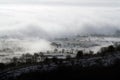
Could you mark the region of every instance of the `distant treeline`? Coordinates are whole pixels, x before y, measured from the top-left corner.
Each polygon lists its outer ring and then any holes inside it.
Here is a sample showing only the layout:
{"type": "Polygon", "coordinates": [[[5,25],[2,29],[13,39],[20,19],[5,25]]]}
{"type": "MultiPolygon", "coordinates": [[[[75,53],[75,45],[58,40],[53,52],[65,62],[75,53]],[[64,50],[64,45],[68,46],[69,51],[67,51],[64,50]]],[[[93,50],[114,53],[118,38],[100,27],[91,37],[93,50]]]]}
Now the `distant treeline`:
{"type": "Polygon", "coordinates": [[[68,60],[66,61],[70,60],[69,61],[73,60],[86,59],[97,57],[104,57],[109,55],[113,55],[117,53],[119,54],[120,52],[120,45],[116,44],[117,45],[111,45],[107,47],[102,47],[100,51],[97,53],[95,55],[93,51],[89,51],[88,53],[85,53],[81,50],[78,51],[75,58],[72,58],[70,55],[66,56],[66,59],[57,59],[57,57],[54,57],[50,59],[45,56],[43,52],[38,53],[34,53],[33,55],[29,53],[24,54],[20,57],[19,58],[17,57],[13,57],[10,62],[11,63],[0,63],[0,70],[7,69],[5,68],[20,66],[24,64],[28,65],[29,64],[43,63],[48,62],[52,62],[50,61],[54,62],[55,60],[55,62],[60,61],[64,61],[68,60]]]}

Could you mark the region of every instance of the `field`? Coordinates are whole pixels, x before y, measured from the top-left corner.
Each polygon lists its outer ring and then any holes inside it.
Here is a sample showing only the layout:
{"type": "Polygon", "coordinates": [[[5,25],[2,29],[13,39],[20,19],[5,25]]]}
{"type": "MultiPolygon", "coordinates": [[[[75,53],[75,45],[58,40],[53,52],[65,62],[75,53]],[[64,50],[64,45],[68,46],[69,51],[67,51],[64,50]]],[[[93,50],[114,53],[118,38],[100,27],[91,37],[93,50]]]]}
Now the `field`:
{"type": "Polygon", "coordinates": [[[85,36],[78,36],[80,37],[74,36],[76,37],[64,38],[59,38],[50,40],[40,39],[23,39],[25,40],[17,39],[1,39],[0,42],[0,62],[5,62],[5,63],[10,61],[10,59],[14,57],[18,57],[22,55],[23,54],[29,53],[32,54],[40,52],[45,52],[46,56],[48,51],[49,51],[49,55],[56,55],[60,54],[64,56],[68,55],[67,52],[69,52],[72,50],[73,50],[73,54],[71,54],[71,56],[75,56],[77,51],[80,50],[82,50],[87,53],[87,52],[92,51],[93,51],[95,55],[101,48],[102,47],[107,47],[107,46],[115,44],[120,42],[120,38],[112,37],[101,37],[85,36]],[[66,51],[66,53],[61,53],[60,51],[64,50],[63,49],[66,51]],[[57,50],[57,52],[53,53],[56,48],[57,50]],[[52,43],[58,44],[56,45],[52,45],[52,43]]]}

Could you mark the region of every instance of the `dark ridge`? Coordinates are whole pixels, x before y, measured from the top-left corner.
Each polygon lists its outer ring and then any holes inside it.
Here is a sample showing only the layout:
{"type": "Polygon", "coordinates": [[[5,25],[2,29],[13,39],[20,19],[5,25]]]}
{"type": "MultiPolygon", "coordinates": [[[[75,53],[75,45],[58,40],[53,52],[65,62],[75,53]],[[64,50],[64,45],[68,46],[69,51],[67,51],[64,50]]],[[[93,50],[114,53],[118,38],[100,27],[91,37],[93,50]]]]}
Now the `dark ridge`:
{"type": "MultiPolygon", "coordinates": [[[[21,62],[17,62],[17,58],[13,58],[13,60],[11,63],[7,64],[1,63],[0,66],[0,80],[65,80],[63,79],[70,80],[74,80],[79,79],[77,80],[86,79],[116,79],[120,74],[120,45],[114,45],[116,46],[111,46],[103,48],[102,48],[100,52],[96,54],[92,54],[92,52],[89,54],[83,54],[83,52],[82,51],[78,51],[76,58],[71,58],[70,56],[65,59],[58,59],[55,57],[54,57],[51,59],[45,58],[43,62],[38,62],[30,60],[25,61],[21,62]]],[[[36,53],[33,55],[25,54],[30,57],[31,56],[38,56],[38,54],[36,53]]],[[[43,56],[42,53],[41,55],[43,56]]]]}

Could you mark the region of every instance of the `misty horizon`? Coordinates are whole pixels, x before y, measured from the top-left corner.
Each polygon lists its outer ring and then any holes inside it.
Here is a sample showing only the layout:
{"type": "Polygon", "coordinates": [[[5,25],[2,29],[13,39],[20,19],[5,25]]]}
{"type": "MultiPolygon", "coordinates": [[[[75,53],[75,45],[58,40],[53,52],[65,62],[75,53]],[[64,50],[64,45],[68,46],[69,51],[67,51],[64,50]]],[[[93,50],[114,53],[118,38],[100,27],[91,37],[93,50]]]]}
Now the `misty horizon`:
{"type": "Polygon", "coordinates": [[[5,35],[10,36],[33,37],[31,36],[38,37],[36,36],[43,38],[43,36],[53,37],[66,36],[81,34],[110,34],[110,35],[115,33],[118,30],[120,30],[120,25],[119,21],[120,17],[119,15],[120,11],[119,1],[117,0],[109,0],[111,1],[106,0],[102,1],[94,0],[89,1],[87,0],[83,1],[81,0],[77,0],[73,1],[73,0],[68,1],[68,0],[63,1],[57,0],[56,1],[50,0],[51,1],[45,0],[46,1],[40,0],[34,0],[36,1],[29,0],[31,1],[26,0],[22,1],[18,0],[14,0],[8,1],[10,0],[3,0],[5,1],[0,1],[0,35],[4,36],[5,35]]]}
{"type": "Polygon", "coordinates": [[[66,79],[67,80],[72,80],[79,79],[79,80],[87,78],[89,79],[99,77],[95,79],[102,79],[103,76],[108,77],[103,79],[109,79],[111,76],[115,79],[120,72],[120,0],[0,0],[0,80],[58,80],[58,79],[62,80],[66,79]]]}

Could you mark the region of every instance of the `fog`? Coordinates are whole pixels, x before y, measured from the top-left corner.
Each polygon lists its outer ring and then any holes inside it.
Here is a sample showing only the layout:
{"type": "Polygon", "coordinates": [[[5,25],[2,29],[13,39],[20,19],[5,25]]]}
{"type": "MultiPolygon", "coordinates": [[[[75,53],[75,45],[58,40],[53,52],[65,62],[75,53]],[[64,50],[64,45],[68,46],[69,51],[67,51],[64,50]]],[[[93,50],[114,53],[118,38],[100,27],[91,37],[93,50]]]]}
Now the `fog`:
{"type": "Polygon", "coordinates": [[[54,37],[57,36],[72,35],[90,33],[98,33],[103,34],[103,33],[107,34],[111,34],[113,33],[120,28],[120,20],[119,22],[120,16],[119,17],[120,11],[120,7],[102,7],[77,6],[73,6],[69,5],[65,6],[45,5],[30,5],[32,4],[26,5],[12,5],[14,4],[10,5],[0,5],[0,33],[2,36],[4,32],[5,35],[11,34],[11,35],[15,34],[16,36],[21,35],[32,37],[31,36],[37,37],[50,36],[54,37]]]}
{"type": "MultiPolygon", "coordinates": [[[[0,1],[0,38],[2,38],[6,39],[7,38],[12,39],[29,40],[27,41],[35,39],[31,42],[30,43],[28,48],[31,50],[36,50],[34,51],[43,50],[46,48],[47,48],[51,49],[50,42],[46,40],[48,40],[50,38],[60,37],[69,36],[80,34],[80,35],[91,34],[113,34],[118,30],[120,29],[120,8],[119,4],[120,4],[118,0],[109,0],[111,1],[105,0],[100,1],[96,0],[90,0],[92,1],[87,0],[83,1],[84,0],[74,0],[76,1],[70,0],[71,1],[67,0],[44,0],[46,1],[40,0],[34,0],[36,1],[30,0],[31,1],[25,0],[14,0],[8,1],[10,0],[3,0],[5,1],[0,1]],[[41,42],[37,41],[39,39],[41,42]],[[42,45],[43,47],[40,46],[42,45]],[[38,47],[40,48],[35,48],[38,47]],[[33,41],[33,45],[32,43],[33,41]]],[[[27,44],[26,43],[24,44],[21,43],[23,46],[27,44]]],[[[13,45],[12,43],[9,45],[13,45]]]]}
{"type": "Polygon", "coordinates": [[[48,41],[44,39],[31,39],[33,40],[28,39],[24,40],[26,39],[22,40],[16,39],[8,39],[6,40],[0,40],[0,53],[15,54],[13,53],[17,54],[15,53],[21,53],[19,54],[23,53],[21,54],[25,53],[29,53],[34,54],[32,53],[43,51],[41,52],[46,52],[48,49],[49,51],[53,49],[55,47],[53,47],[49,44],[52,44],[48,41]]]}

